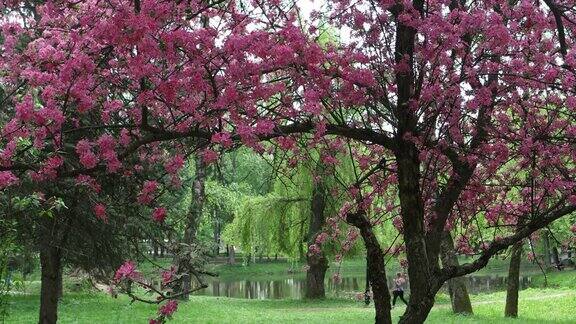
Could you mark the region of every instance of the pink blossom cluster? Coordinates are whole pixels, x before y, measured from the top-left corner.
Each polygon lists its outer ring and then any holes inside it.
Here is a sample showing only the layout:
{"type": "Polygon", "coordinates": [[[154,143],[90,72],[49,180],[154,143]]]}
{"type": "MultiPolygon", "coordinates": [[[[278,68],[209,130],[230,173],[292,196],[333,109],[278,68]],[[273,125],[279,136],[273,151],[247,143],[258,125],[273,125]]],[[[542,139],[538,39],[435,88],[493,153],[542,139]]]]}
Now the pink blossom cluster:
{"type": "Polygon", "coordinates": [[[146,181],[145,181],[142,189],[139,194],[137,199],[138,203],[145,205],[147,205],[151,203],[155,197],[153,196],[155,195],[158,188],[158,181],[148,180],[146,181]]]}
{"type": "Polygon", "coordinates": [[[76,177],[76,184],[78,185],[85,186],[91,189],[93,192],[98,193],[101,191],[101,187],[99,183],[92,177],[88,175],[80,175],[76,177]]]}
{"type": "Polygon", "coordinates": [[[92,144],[87,140],[80,140],[76,145],[76,153],[78,154],[80,162],[86,169],[93,169],[99,163],[99,159],[93,151],[92,148],[92,144]]]}
{"type": "Polygon", "coordinates": [[[116,173],[121,167],[121,163],[117,157],[116,148],[116,140],[111,135],[105,134],[100,137],[97,142],[98,146],[99,146],[100,156],[103,161],[105,161],[107,168],[108,173],[116,173]]]}
{"type": "Polygon", "coordinates": [[[101,203],[98,203],[94,205],[93,210],[96,217],[97,218],[105,223],[108,223],[108,220],[106,210],[106,206],[101,203]]]}
{"type": "Polygon", "coordinates": [[[159,312],[162,315],[168,317],[170,316],[177,310],[178,306],[178,302],[175,300],[169,300],[169,301],[164,304],[164,305],[160,307],[159,312]]]}
{"type": "Polygon", "coordinates": [[[322,232],[317,235],[315,240],[316,244],[321,245],[325,243],[329,236],[328,233],[324,232],[322,232]]]}
{"type": "Polygon", "coordinates": [[[308,247],[308,254],[311,255],[317,255],[321,253],[321,249],[319,245],[317,244],[313,244],[308,247]]]}
{"type": "Polygon", "coordinates": [[[53,180],[57,178],[58,173],[58,169],[63,166],[64,162],[64,158],[59,155],[54,155],[54,156],[47,158],[43,163],[42,167],[38,171],[31,173],[31,178],[37,181],[53,180]]]}
{"type": "Polygon", "coordinates": [[[128,260],[123,264],[117,270],[114,277],[114,281],[116,282],[120,282],[120,281],[125,279],[130,280],[137,280],[141,278],[141,274],[137,271],[136,264],[132,261],[128,260]]]}
{"type": "Polygon", "coordinates": [[[163,223],[167,215],[167,211],[166,208],[162,207],[159,207],[154,209],[152,214],[152,218],[155,222],[162,223],[163,223]]]}
{"type": "Polygon", "coordinates": [[[218,160],[219,156],[215,151],[208,149],[209,150],[205,150],[202,154],[202,157],[204,161],[206,164],[210,164],[218,160]]]}
{"type": "Polygon", "coordinates": [[[18,183],[18,179],[12,172],[8,171],[0,171],[0,190],[15,184],[18,183]]]}
{"type": "Polygon", "coordinates": [[[456,251],[457,251],[462,254],[469,255],[470,255],[474,254],[474,250],[471,245],[470,243],[470,239],[468,237],[464,236],[459,236],[456,240],[456,246],[455,244],[456,251]]]}
{"type": "Polygon", "coordinates": [[[170,283],[174,278],[176,272],[176,268],[173,266],[171,266],[171,268],[167,270],[162,271],[161,275],[162,279],[162,283],[165,285],[170,283]]]}
{"type": "Polygon", "coordinates": [[[178,171],[182,169],[185,163],[185,160],[183,156],[179,154],[177,154],[164,164],[164,167],[167,172],[171,174],[175,174],[179,172],[178,171]]]}

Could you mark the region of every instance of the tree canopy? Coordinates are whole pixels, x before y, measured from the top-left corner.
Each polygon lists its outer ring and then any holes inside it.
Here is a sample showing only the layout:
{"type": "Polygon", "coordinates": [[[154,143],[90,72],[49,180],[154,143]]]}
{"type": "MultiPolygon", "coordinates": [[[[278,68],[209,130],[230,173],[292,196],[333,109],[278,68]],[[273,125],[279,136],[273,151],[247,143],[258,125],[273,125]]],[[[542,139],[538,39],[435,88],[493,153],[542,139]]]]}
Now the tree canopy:
{"type": "MultiPolygon", "coordinates": [[[[338,221],[357,227],[372,261],[378,322],[391,322],[387,292],[378,280],[384,273],[381,250],[372,226],[395,215],[404,239],[412,296],[401,323],[423,322],[434,302],[434,296],[446,280],[480,270],[492,256],[576,209],[575,157],[576,111],[576,13],[574,0],[516,1],[491,0],[473,1],[410,1],[328,0],[306,20],[300,14],[298,1],[187,1],[121,0],[49,1],[3,1],[0,23],[2,46],[0,51],[1,117],[0,189],[5,191],[27,186],[90,187],[95,216],[104,219],[110,198],[99,188],[106,177],[122,177],[138,188],[135,200],[149,210],[150,219],[162,223],[166,215],[156,195],[179,184],[179,173],[187,156],[196,151],[206,163],[214,163],[222,152],[244,145],[264,155],[282,151],[293,166],[305,160],[308,148],[317,149],[324,165],[339,165],[339,154],[350,154],[357,171],[349,183],[337,215],[338,221]],[[498,229],[483,237],[476,260],[459,266],[439,266],[441,236],[459,223],[498,229]],[[335,43],[320,44],[325,25],[334,26],[344,33],[335,43]]],[[[119,276],[130,277],[134,272],[128,263],[119,276]]],[[[169,304],[166,313],[175,309],[169,304]]]]}

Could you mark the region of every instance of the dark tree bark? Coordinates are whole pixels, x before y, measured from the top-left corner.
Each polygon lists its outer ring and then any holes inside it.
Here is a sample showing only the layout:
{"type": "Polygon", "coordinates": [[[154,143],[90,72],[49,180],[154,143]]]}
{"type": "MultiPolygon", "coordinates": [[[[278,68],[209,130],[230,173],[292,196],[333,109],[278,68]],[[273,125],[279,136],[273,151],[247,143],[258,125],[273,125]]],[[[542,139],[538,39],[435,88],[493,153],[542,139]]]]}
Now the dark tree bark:
{"type": "Polygon", "coordinates": [[[298,247],[299,261],[302,262],[306,261],[305,243],[306,245],[307,243],[305,229],[305,222],[301,222],[299,229],[300,235],[298,236],[303,238],[298,247]]]}
{"type": "MultiPolygon", "coordinates": [[[[551,252],[551,254],[553,266],[558,268],[560,261],[557,247],[556,246],[552,246],[550,250],[551,252]]],[[[561,270],[560,268],[559,270],[561,270]]]]}
{"type": "Polygon", "coordinates": [[[236,263],[235,258],[235,250],[233,245],[229,245],[228,248],[228,264],[234,264],[236,263]]]}
{"type": "Polygon", "coordinates": [[[514,318],[518,316],[518,300],[520,267],[521,261],[523,242],[519,241],[512,246],[511,251],[511,257],[510,261],[508,277],[507,282],[507,290],[505,310],[505,316],[508,317],[514,317],[514,318]]]}
{"type": "Polygon", "coordinates": [[[189,247],[195,242],[197,229],[203,210],[205,198],[205,189],[206,165],[201,157],[195,157],[196,172],[192,188],[192,198],[187,217],[184,235],[177,253],[175,257],[175,263],[177,267],[177,275],[182,278],[174,288],[175,293],[181,293],[181,299],[186,300],[190,298],[188,293],[191,289],[191,273],[192,273],[189,247]]]}
{"type": "Polygon", "coordinates": [[[372,229],[370,222],[364,213],[361,212],[348,215],[347,222],[359,228],[367,251],[367,269],[370,283],[372,287],[373,297],[376,312],[375,319],[375,324],[392,324],[390,309],[391,311],[391,305],[390,296],[387,283],[387,279],[384,260],[384,254],[376,237],[372,229]]]}
{"type": "MultiPolygon", "coordinates": [[[[306,278],[306,288],[305,297],[311,299],[325,298],[324,278],[328,267],[328,261],[322,249],[318,254],[307,252],[307,263],[309,267],[306,278]]],[[[320,179],[314,184],[311,202],[311,217],[308,235],[308,246],[314,244],[318,235],[321,231],[326,222],[324,211],[326,206],[326,190],[324,182],[320,179]]],[[[320,166],[317,170],[323,169],[320,166]]]]}
{"type": "Polygon", "coordinates": [[[62,256],[61,251],[59,248],[52,246],[43,246],[40,252],[41,274],[40,311],[39,309],[39,324],[53,324],[57,322],[58,303],[62,293],[62,256]]]}
{"type": "Polygon", "coordinates": [[[402,144],[402,149],[397,150],[396,157],[398,168],[398,184],[403,224],[403,233],[407,254],[410,295],[408,306],[399,323],[423,323],[434,303],[435,294],[439,288],[432,285],[435,280],[432,274],[432,269],[439,267],[438,260],[439,254],[429,256],[426,242],[424,222],[424,207],[421,195],[420,182],[421,175],[420,170],[419,152],[414,143],[398,139],[402,144]]]}
{"type": "Polygon", "coordinates": [[[63,274],[62,263],[61,266],[60,271],[58,271],[58,277],[56,283],[57,281],[58,287],[57,285],[58,290],[57,292],[58,300],[62,300],[61,299],[63,296],[63,274]]]}
{"type": "MultiPolygon", "coordinates": [[[[397,131],[393,140],[395,141],[394,153],[397,167],[398,189],[406,250],[407,259],[409,266],[408,270],[410,289],[410,296],[408,306],[399,323],[423,323],[432,307],[438,287],[432,283],[436,281],[431,270],[439,268],[438,254],[428,255],[428,250],[424,220],[424,205],[420,185],[421,176],[419,150],[413,141],[407,140],[406,135],[417,132],[418,116],[408,107],[415,91],[414,72],[410,69],[405,71],[398,71],[395,75],[395,82],[397,86],[397,103],[393,112],[397,121],[397,131]]],[[[395,52],[395,63],[403,62],[410,67],[414,66],[414,53],[416,34],[416,30],[412,27],[399,22],[396,27],[395,52]]],[[[412,3],[415,10],[422,13],[424,9],[424,1],[416,0],[412,3]]],[[[401,10],[392,12],[397,15],[401,10]]]]}
{"type": "Polygon", "coordinates": [[[544,262],[545,269],[546,269],[550,268],[551,264],[550,246],[549,235],[548,230],[543,230],[545,231],[542,231],[543,254],[544,262]]]}
{"type": "MultiPolygon", "coordinates": [[[[473,310],[468,292],[466,280],[464,277],[458,277],[448,280],[448,288],[453,312],[457,314],[472,314],[473,310]]],[[[441,259],[444,267],[459,266],[459,263],[454,248],[453,238],[449,232],[444,232],[441,245],[441,259]]]]}
{"type": "Polygon", "coordinates": [[[216,211],[214,213],[213,226],[214,230],[213,234],[214,242],[215,245],[214,250],[215,256],[218,256],[220,252],[221,235],[220,220],[218,214],[220,213],[216,211]]]}

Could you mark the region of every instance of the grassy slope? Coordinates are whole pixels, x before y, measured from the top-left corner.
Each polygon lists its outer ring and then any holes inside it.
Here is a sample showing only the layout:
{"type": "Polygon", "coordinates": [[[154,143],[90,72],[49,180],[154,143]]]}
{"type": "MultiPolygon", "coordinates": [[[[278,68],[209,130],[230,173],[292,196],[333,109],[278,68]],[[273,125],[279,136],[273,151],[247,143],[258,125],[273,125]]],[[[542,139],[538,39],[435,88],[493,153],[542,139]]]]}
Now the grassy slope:
{"type": "MultiPolygon", "coordinates": [[[[556,288],[559,287],[576,289],[576,271],[563,271],[561,272],[552,272],[547,274],[547,279],[548,287],[556,288]]],[[[540,274],[536,275],[532,278],[532,285],[536,287],[544,287],[544,275],[540,274]]],[[[576,315],[575,317],[575,323],[576,321],[576,315]]]]}
{"type": "MultiPolygon", "coordinates": [[[[347,323],[373,323],[373,307],[364,307],[360,302],[348,300],[303,301],[295,300],[267,300],[263,301],[225,298],[203,297],[192,297],[190,302],[182,304],[172,323],[347,323]]],[[[145,323],[147,318],[155,312],[155,307],[139,303],[131,304],[127,298],[114,299],[102,294],[68,294],[63,300],[60,310],[60,323],[145,323]]],[[[520,292],[520,319],[515,323],[576,323],[576,292],[572,289],[530,289],[520,292]]],[[[511,321],[502,318],[505,296],[503,292],[473,296],[475,315],[468,317],[455,316],[450,313],[450,308],[444,298],[433,310],[427,323],[507,323],[511,321]]],[[[8,318],[7,323],[35,323],[37,318],[38,296],[13,296],[10,309],[12,315],[8,318]]],[[[392,311],[396,320],[402,313],[404,305],[392,311]]]]}

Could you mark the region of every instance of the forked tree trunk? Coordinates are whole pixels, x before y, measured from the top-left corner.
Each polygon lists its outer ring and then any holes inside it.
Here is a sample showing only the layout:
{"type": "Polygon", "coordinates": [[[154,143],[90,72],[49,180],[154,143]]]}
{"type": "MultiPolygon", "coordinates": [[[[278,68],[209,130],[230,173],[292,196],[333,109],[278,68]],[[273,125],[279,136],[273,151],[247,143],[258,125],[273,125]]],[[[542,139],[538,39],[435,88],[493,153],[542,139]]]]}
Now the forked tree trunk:
{"type": "Polygon", "coordinates": [[[375,324],[388,324],[392,323],[391,314],[391,305],[390,296],[388,288],[385,267],[384,255],[379,243],[373,231],[369,221],[363,213],[357,213],[348,215],[347,222],[359,228],[367,251],[367,265],[369,280],[372,287],[373,297],[376,312],[375,319],[375,324]]]}
{"type": "Polygon", "coordinates": [[[508,317],[514,317],[514,318],[518,316],[518,302],[519,282],[520,268],[522,252],[523,243],[520,241],[513,245],[511,249],[511,256],[509,268],[507,287],[506,303],[505,308],[505,316],[508,317]]]}
{"type": "MultiPolygon", "coordinates": [[[[322,249],[318,254],[307,252],[307,263],[309,268],[307,272],[306,281],[306,288],[305,297],[311,299],[325,298],[324,278],[328,267],[328,261],[322,249]]],[[[321,231],[326,222],[324,211],[326,206],[326,189],[323,180],[318,180],[314,185],[312,194],[311,205],[311,217],[308,235],[308,246],[314,244],[318,235],[321,231]]],[[[316,169],[322,169],[320,167],[316,169]]]]}
{"type": "Polygon", "coordinates": [[[424,216],[424,206],[421,194],[420,181],[421,177],[418,151],[414,143],[407,141],[402,141],[403,148],[395,152],[398,172],[398,185],[403,227],[403,234],[406,248],[407,260],[409,265],[408,269],[410,292],[408,305],[405,312],[398,323],[414,324],[423,323],[430,311],[434,303],[435,294],[440,287],[431,285],[434,280],[430,265],[438,262],[439,255],[428,255],[425,233],[424,216]]]}
{"type": "MultiPolygon", "coordinates": [[[[457,314],[472,314],[473,311],[468,291],[465,277],[459,277],[448,280],[448,288],[453,312],[457,314]]],[[[444,232],[441,245],[441,259],[444,267],[459,266],[458,259],[454,250],[454,245],[452,237],[449,232],[444,232]]]]}
{"type": "Polygon", "coordinates": [[[40,256],[41,268],[41,283],[39,320],[39,324],[53,324],[57,322],[58,303],[62,293],[62,269],[61,260],[62,256],[59,248],[51,246],[46,246],[41,248],[40,256]]]}
{"type": "Polygon", "coordinates": [[[201,157],[196,157],[195,161],[196,171],[192,189],[192,200],[189,208],[186,226],[181,246],[178,250],[175,257],[175,263],[177,266],[177,275],[181,277],[180,281],[174,288],[174,294],[180,294],[181,299],[186,300],[190,298],[188,293],[191,289],[191,254],[189,250],[190,245],[196,240],[196,234],[198,225],[201,217],[205,199],[205,188],[206,166],[201,157]]]}

